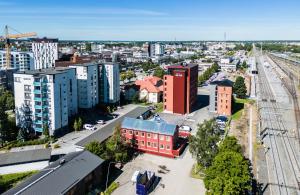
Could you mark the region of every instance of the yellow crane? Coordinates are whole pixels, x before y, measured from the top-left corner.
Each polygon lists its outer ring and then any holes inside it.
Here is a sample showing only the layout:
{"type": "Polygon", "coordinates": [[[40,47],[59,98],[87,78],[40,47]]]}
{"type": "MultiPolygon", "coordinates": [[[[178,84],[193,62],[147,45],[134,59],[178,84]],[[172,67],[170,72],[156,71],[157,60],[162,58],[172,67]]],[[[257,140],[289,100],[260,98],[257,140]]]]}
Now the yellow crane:
{"type": "Polygon", "coordinates": [[[21,38],[32,37],[37,35],[38,34],[34,32],[26,33],[20,33],[12,28],[6,25],[4,30],[5,34],[4,36],[0,36],[0,41],[4,41],[5,42],[6,58],[6,69],[10,68],[11,62],[11,46],[10,39],[16,39],[21,38]],[[13,30],[19,33],[20,34],[9,34],[9,29],[13,30]]]}

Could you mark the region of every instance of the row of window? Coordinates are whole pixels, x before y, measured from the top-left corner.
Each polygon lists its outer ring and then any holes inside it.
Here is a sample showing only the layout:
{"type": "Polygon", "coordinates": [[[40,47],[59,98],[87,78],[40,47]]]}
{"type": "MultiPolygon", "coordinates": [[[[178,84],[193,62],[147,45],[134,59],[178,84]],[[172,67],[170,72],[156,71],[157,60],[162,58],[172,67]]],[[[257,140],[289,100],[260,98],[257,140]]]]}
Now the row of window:
{"type": "MultiPolygon", "coordinates": [[[[159,139],[162,140],[170,141],[171,138],[169,137],[171,136],[159,135],[159,139]]],[[[150,138],[157,139],[158,134],[147,133],[147,138],[150,138]]],[[[145,137],[145,133],[143,132],[136,131],[134,132],[135,136],[139,136],[140,135],[141,137],[145,137]]],[[[122,130],[124,134],[125,133],[128,131],[129,134],[132,135],[133,135],[133,131],[131,130],[127,130],[127,131],[124,129],[122,130]]]]}
{"type": "MultiPolygon", "coordinates": [[[[153,142],[147,142],[147,147],[157,148],[157,143],[153,142]]],[[[165,149],[170,150],[171,146],[170,148],[170,145],[159,144],[159,148],[161,149],[165,149]]],[[[139,145],[144,146],[145,144],[145,142],[144,141],[140,141],[140,142],[137,140],[135,140],[136,144],[139,145]]]]}

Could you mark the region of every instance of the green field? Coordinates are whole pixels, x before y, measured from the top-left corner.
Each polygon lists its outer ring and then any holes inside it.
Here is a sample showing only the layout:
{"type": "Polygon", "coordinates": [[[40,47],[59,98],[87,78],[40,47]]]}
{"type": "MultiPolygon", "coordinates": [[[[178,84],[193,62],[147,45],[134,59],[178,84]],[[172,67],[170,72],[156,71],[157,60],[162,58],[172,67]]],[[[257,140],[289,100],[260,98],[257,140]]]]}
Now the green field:
{"type": "Polygon", "coordinates": [[[16,173],[10,174],[0,175],[0,193],[2,193],[15,186],[15,185],[23,180],[28,177],[38,172],[39,171],[29,171],[31,172],[26,172],[16,173]]]}

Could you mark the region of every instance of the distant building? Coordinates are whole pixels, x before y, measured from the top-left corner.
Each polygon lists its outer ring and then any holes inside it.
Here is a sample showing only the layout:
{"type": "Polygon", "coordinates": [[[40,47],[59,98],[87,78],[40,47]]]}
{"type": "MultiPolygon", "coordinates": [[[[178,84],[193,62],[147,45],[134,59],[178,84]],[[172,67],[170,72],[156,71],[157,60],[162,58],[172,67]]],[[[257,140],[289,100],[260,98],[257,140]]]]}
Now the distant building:
{"type": "Polygon", "coordinates": [[[157,103],[161,101],[163,92],[163,80],[157,77],[153,76],[148,76],[150,77],[146,77],[142,80],[138,80],[134,83],[140,88],[139,99],[141,100],[146,99],[147,102],[152,103],[157,103]]]}
{"type": "Polygon", "coordinates": [[[2,195],[20,194],[25,195],[41,194],[46,195],[62,194],[67,195],[87,194],[100,185],[100,184],[105,182],[106,176],[106,170],[104,167],[104,160],[93,154],[87,151],[82,151],[80,152],[75,152],[67,154],[44,169],[35,174],[6,192],[2,195]]]}
{"type": "MultiPolygon", "coordinates": [[[[34,68],[33,52],[19,52],[11,51],[11,56],[10,60],[11,64],[10,63],[10,68],[15,69],[18,71],[33,70],[34,68]]],[[[0,69],[6,69],[6,51],[0,51],[0,69]]],[[[7,68],[9,68],[8,66],[7,68]]]]}
{"type": "Polygon", "coordinates": [[[69,67],[74,68],[76,68],[77,87],[78,101],[78,107],[81,108],[91,108],[96,106],[99,102],[99,89],[98,82],[99,84],[98,71],[98,64],[96,63],[87,63],[83,64],[78,64],[69,66],[69,67]]]}
{"type": "Polygon", "coordinates": [[[151,58],[156,56],[160,56],[164,54],[165,52],[165,50],[164,45],[163,45],[159,43],[153,43],[149,44],[149,50],[148,48],[149,57],[151,58]]]}
{"type": "Polygon", "coordinates": [[[13,91],[14,87],[14,83],[13,74],[18,71],[17,70],[13,68],[14,69],[0,69],[0,86],[3,87],[8,90],[13,91]]]}
{"type": "Polygon", "coordinates": [[[197,101],[198,74],[198,65],[194,64],[188,64],[186,65],[182,64],[180,65],[169,66],[167,75],[164,76],[164,109],[169,112],[181,114],[191,113],[196,105],[197,101]]]}
{"type": "Polygon", "coordinates": [[[58,133],[56,131],[68,126],[69,117],[77,113],[78,111],[77,91],[76,68],[53,68],[47,69],[14,73],[14,90],[15,98],[16,124],[19,126],[23,124],[25,119],[30,119],[32,128],[38,133],[42,133],[43,129],[43,125],[48,125],[50,134],[51,135],[58,133]]]}
{"type": "Polygon", "coordinates": [[[43,69],[48,68],[55,67],[55,60],[59,59],[58,58],[58,39],[38,38],[33,38],[31,39],[32,43],[32,50],[34,58],[34,68],[37,69],[43,69]]]}
{"type": "Polygon", "coordinates": [[[178,142],[178,127],[175,125],[167,123],[163,121],[150,121],[139,119],[125,117],[121,125],[121,134],[124,139],[128,142],[133,144],[133,146],[139,150],[159,155],[166,156],[170,157],[179,156],[178,148],[179,143],[178,142]]]}
{"type": "Polygon", "coordinates": [[[119,65],[116,63],[107,63],[109,62],[99,65],[99,90],[100,96],[99,94],[100,100],[101,102],[107,104],[114,104],[119,102],[120,100],[120,78],[119,65]]]}
{"type": "Polygon", "coordinates": [[[211,112],[215,113],[219,115],[223,115],[230,116],[232,113],[232,93],[233,95],[232,88],[232,82],[228,80],[225,80],[221,81],[216,81],[211,83],[210,86],[210,101],[209,108],[210,112],[211,112]]]}
{"type": "Polygon", "coordinates": [[[48,166],[51,156],[51,150],[52,149],[49,148],[45,149],[41,149],[27,150],[15,152],[9,152],[0,154],[0,175],[7,174],[24,172],[31,171],[35,171],[40,170],[48,166]]]}

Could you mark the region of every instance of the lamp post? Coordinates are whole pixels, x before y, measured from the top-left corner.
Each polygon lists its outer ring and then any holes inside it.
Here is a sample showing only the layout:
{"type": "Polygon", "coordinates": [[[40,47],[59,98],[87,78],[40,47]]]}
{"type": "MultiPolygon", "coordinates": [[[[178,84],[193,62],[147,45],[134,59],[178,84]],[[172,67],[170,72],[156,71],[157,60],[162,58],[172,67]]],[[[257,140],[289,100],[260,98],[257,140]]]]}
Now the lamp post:
{"type": "Polygon", "coordinates": [[[110,162],[108,167],[108,171],[106,181],[106,186],[105,190],[107,190],[108,180],[110,169],[110,165],[114,163],[116,164],[117,163],[121,163],[119,162],[110,162]]]}

